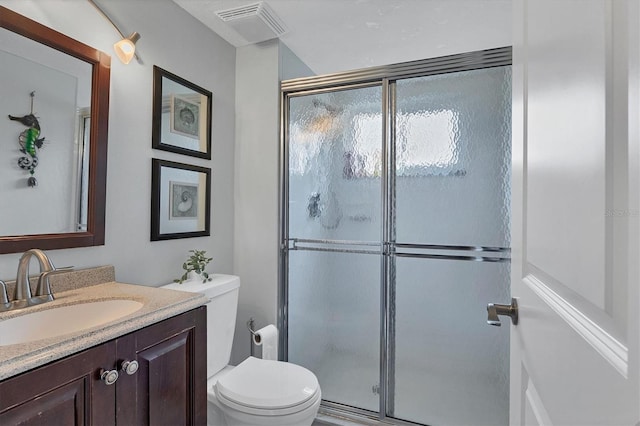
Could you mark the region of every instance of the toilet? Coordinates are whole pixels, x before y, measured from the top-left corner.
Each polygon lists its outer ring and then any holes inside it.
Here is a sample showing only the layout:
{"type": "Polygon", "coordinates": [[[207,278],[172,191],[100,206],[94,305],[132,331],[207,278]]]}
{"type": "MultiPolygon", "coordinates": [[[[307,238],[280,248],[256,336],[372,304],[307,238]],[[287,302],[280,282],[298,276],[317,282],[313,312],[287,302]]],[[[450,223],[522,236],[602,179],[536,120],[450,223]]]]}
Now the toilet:
{"type": "Polygon", "coordinates": [[[228,365],[234,335],[240,280],[238,276],[215,274],[211,274],[212,281],[203,283],[199,280],[170,284],[162,287],[173,290],[203,293],[209,300],[207,307],[207,394],[208,398],[207,421],[208,426],[242,426],[255,425],[278,426],[311,426],[321,403],[321,392],[316,376],[310,371],[300,366],[286,362],[249,357],[235,367],[228,365]]]}

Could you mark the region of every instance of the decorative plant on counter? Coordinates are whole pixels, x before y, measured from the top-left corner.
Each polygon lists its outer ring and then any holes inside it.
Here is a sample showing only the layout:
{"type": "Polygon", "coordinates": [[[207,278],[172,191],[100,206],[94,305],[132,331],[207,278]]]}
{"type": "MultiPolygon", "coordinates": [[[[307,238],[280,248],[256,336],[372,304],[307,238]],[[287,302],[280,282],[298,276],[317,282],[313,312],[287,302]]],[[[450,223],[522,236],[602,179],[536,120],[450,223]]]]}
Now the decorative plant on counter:
{"type": "Polygon", "coordinates": [[[183,265],[182,267],[185,272],[179,279],[174,279],[174,282],[182,284],[183,282],[194,278],[194,274],[205,283],[212,280],[209,275],[205,270],[206,266],[210,263],[212,258],[205,257],[206,251],[202,250],[189,250],[190,253],[193,253],[183,265]]]}

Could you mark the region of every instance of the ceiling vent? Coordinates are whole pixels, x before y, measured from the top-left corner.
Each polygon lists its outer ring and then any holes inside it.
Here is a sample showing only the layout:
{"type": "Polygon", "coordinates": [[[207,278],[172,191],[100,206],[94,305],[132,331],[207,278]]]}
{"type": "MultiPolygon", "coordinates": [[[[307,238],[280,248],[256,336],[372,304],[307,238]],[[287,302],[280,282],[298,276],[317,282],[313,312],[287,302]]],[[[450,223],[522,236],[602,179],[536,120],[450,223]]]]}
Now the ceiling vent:
{"type": "Polygon", "coordinates": [[[230,26],[250,43],[255,43],[279,37],[286,32],[286,28],[281,20],[265,2],[259,2],[251,4],[215,12],[217,16],[230,26]]]}

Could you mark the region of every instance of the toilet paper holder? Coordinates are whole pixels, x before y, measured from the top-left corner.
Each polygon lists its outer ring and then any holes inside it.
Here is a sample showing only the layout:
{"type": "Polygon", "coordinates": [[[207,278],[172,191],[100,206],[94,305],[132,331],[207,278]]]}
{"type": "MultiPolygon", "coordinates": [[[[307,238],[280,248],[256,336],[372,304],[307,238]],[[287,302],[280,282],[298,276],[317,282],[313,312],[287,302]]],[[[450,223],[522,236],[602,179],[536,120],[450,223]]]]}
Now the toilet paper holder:
{"type": "Polygon", "coordinates": [[[255,324],[253,318],[250,318],[247,323],[247,327],[250,332],[251,343],[250,350],[250,355],[255,357],[255,347],[259,345],[262,349],[261,354],[261,358],[267,360],[278,360],[278,328],[273,324],[269,324],[257,330],[255,328],[255,324]]]}
{"type": "Polygon", "coordinates": [[[250,333],[250,354],[251,356],[255,356],[254,340],[253,340],[256,335],[257,335],[255,331],[255,324],[254,320],[251,316],[250,318],[247,322],[247,327],[250,333]]]}

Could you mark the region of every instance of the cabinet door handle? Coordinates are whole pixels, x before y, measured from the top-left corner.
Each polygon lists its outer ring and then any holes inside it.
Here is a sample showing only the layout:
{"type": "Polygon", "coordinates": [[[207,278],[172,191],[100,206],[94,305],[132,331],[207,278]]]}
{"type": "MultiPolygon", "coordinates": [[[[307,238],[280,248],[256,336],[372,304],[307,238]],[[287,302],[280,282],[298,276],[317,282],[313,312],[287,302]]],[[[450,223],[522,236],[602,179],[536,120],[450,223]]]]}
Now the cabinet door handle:
{"type": "Polygon", "coordinates": [[[121,365],[121,370],[125,372],[127,375],[131,375],[135,374],[138,370],[139,366],[138,362],[135,360],[125,360],[121,365]]]}
{"type": "Polygon", "coordinates": [[[114,384],[117,380],[119,376],[117,370],[106,370],[102,369],[101,371],[100,378],[106,385],[110,385],[114,384]]]}

